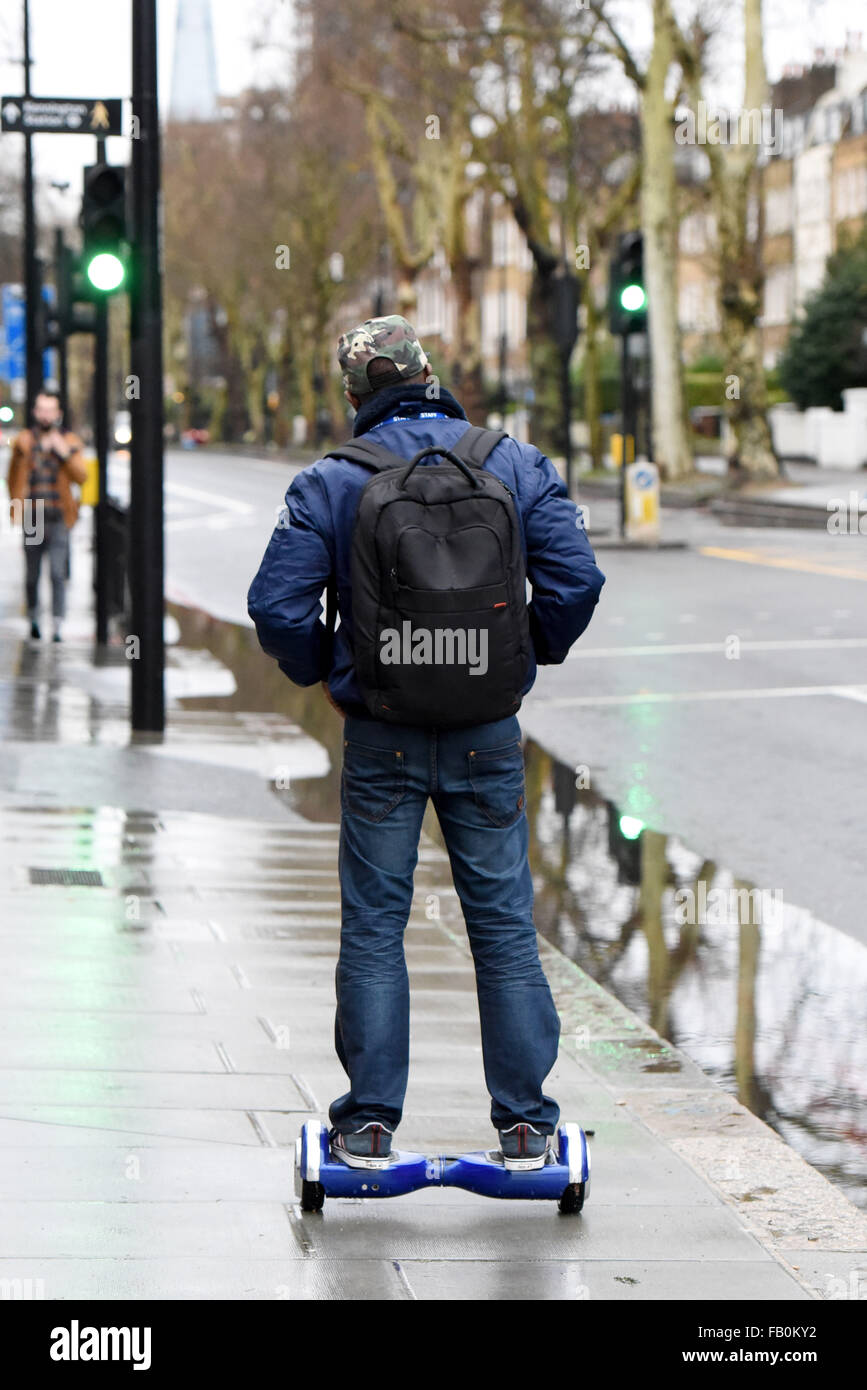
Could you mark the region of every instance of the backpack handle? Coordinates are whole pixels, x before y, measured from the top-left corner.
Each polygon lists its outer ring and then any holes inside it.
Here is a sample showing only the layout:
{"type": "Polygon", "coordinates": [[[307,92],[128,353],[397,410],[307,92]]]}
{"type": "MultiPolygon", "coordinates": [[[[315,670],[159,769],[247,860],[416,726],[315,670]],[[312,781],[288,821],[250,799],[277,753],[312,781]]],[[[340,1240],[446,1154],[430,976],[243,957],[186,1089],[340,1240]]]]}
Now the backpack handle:
{"type": "Polygon", "coordinates": [[[433,445],[425,448],[418,452],[403,473],[400,482],[401,488],[405,488],[410,475],[420,461],[427,456],[437,454],[447,459],[458,467],[475,488],[480,486],[480,482],[473,474],[468,466],[453,452],[447,448],[433,445]]]}

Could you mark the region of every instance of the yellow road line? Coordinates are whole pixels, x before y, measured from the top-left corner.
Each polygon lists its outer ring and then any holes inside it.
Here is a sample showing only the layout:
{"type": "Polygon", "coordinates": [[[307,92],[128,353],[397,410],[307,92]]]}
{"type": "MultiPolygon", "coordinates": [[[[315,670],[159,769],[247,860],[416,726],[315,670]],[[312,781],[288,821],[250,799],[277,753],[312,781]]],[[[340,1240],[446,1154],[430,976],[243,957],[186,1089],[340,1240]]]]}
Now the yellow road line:
{"type": "Polygon", "coordinates": [[[796,558],[766,556],[757,551],[706,546],[699,548],[699,553],[714,558],[799,571],[809,573],[867,581],[867,570],[832,565],[796,558]]]}

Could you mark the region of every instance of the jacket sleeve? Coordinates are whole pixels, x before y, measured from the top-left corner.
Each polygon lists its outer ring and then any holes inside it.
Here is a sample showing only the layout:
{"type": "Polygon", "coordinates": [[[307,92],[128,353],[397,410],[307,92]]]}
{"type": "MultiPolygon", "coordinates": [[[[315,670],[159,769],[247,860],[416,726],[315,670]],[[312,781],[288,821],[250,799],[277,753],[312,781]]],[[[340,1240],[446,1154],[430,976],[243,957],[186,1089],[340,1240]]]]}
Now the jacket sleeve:
{"type": "Polygon", "coordinates": [[[28,431],[21,431],[12,442],[7,477],[7,486],[10,508],[10,517],[13,524],[21,524],[20,505],[23,500],[26,472],[26,459],[29,448],[30,435],[28,431]]]}
{"type": "Polygon", "coordinates": [[[248,591],[248,613],[254,623],[262,650],[277,660],[281,670],[298,686],[310,686],[327,677],[321,597],[333,571],[333,544],[330,537],[329,514],[321,484],[309,468],[295,478],[286,493],[284,509],[275,528],[258,571],[248,591]]]}
{"type": "Polygon", "coordinates": [[[67,434],[66,439],[69,450],[64,466],[71,481],[77,484],[81,485],[86,481],[88,468],[83,455],[83,448],[81,440],[75,434],[67,434]]]}
{"type": "Polygon", "coordinates": [[[529,578],[533,591],[529,612],[531,634],[538,664],[558,664],[564,661],[571,646],[587,628],[606,578],[595,563],[595,557],[584,529],[582,515],[576,505],[568,499],[565,484],[548,458],[534,450],[536,457],[537,489],[524,518],[529,578]]]}

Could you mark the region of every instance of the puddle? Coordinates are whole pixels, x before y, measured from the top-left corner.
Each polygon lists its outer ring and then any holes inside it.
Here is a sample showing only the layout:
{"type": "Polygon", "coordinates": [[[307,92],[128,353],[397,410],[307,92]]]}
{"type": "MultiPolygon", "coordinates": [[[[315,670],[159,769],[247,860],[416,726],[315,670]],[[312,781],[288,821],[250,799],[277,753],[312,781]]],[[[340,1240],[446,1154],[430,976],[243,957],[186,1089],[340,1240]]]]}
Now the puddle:
{"type": "MultiPolygon", "coordinates": [[[[867,995],[867,951],[860,943],[818,920],[802,908],[759,894],[728,867],[710,862],[693,847],[641,825],[593,790],[575,787],[574,773],[529,740],[525,752],[530,851],[536,894],[536,925],[543,935],[768,1124],[859,1206],[867,1207],[867,1035],[863,1003],[867,995]]],[[[184,646],[205,648],[232,670],[238,689],[227,699],[184,700],[184,709],[282,713],[326,751],[329,772],[292,783],[285,792],[293,809],[314,822],[338,820],[342,725],[316,688],[294,688],[257,646],[255,633],[176,607],[184,646]]],[[[643,1071],[672,1070],[677,1060],[653,1058],[650,1046],[643,1071]]],[[[436,822],[430,815],[425,821],[436,837],[436,822]]]]}

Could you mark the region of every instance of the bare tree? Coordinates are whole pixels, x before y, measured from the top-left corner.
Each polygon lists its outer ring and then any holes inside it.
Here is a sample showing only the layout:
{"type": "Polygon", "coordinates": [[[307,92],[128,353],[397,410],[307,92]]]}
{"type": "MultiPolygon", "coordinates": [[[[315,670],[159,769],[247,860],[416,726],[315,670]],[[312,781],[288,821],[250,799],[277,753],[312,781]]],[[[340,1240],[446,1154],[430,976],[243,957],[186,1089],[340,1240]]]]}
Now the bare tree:
{"type": "Polygon", "coordinates": [[[693,470],[687,420],[678,314],[677,265],[679,223],[675,159],[674,120],[676,101],[669,82],[673,67],[683,61],[684,43],[669,0],[652,0],[653,40],[647,65],[642,69],[612,16],[610,5],[592,0],[592,7],[608,36],[607,47],[620,61],[639,94],[642,141],[642,173],[641,196],[651,366],[653,383],[652,402],[653,456],[667,479],[682,477],[693,470]]]}
{"type": "MultiPolygon", "coordinates": [[[[762,257],[763,210],[757,164],[760,144],[761,113],[769,97],[764,51],[762,0],[743,0],[744,98],[735,141],[706,144],[710,167],[711,194],[716,226],[716,252],[722,339],[728,377],[727,395],[735,441],[732,463],[745,479],[773,478],[780,474],[767,414],[768,403],[759,318],[762,311],[764,280],[762,257]],[[755,218],[750,217],[751,200],[755,209],[755,218]]],[[[710,35],[697,25],[688,43],[680,34],[681,53],[695,107],[702,98],[701,70],[710,35]]]]}
{"type": "Polygon", "coordinates": [[[559,350],[553,331],[553,302],[558,280],[565,270],[575,271],[579,228],[593,206],[579,174],[577,126],[581,110],[580,88],[593,66],[591,43],[595,20],[563,0],[502,0],[496,7],[455,3],[438,7],[436,26],[425,8],[396,7],[396,25],[421,45],[423,54],[441,50],[449,57],[454,80],[470,91],[471,161],[483,170],[483,185],[504,197],[524,237],[534,263],[527,310],[527,348],[534,396],[533,432],[541,447],[563,442],[559,384],[561,370],[559,350]]]}
{"type": "Polygon", "coordinates": [[[279,381],[279,431],[286,435],[289,414],[300,409],[312,427],[319,412],[337,413],[337,398],[328,391],[334,377],[332,318],[339,303],[366,274],[372,262],[371,195],[362,181],[347,198],[358,148],[346,110],[347,98],[322,102],[322,92],[302,75],[290,89],[250,92],[240,99],[235,115],[224,123],[168,127],[165,149],[166,262],[170,328],[176,339],[182,335],[184,309],[193,290],[210,306],[225,385],[214,405],[214,431],[232,439],[251,429],[258,439],[264,434],[266,383],[279,381]],[[332,274],[332,256],[342,253],[345,275],[332,274]]]}

